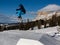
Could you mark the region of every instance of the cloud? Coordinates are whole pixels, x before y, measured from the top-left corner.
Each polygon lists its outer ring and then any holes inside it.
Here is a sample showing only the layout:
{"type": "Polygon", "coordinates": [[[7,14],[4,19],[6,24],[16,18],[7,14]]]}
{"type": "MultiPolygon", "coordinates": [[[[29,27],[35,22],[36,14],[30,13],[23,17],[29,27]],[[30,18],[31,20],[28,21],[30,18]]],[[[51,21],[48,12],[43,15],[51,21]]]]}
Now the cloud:
{"type": "Polygon", "coordinates": [[[0,13],[0,23],[6,23],[11,22],[9,17],[5,15],[1,15],[0,13]]]}
{"type": "MultiPolygon", "coordinates": [[[[19,20],[17,15],[15,14],[14,14],[10,16],[8,15],[0,15],[0,23],[16,23],[21,21],[19,20]]],[[[38,14],[37,13],[33,11],[29,11],[24,15],[22,15],[23,20],[30,19],[34,18],[34,15],[38,14]]]]}
{"type": "Polygon", "coordinates": [[[15,15],[11,15],[13,16],[10,16],[10,21],[13,21],[11,22],[16,23],[20,21],[18,18],[19,17],[15,15]]]}

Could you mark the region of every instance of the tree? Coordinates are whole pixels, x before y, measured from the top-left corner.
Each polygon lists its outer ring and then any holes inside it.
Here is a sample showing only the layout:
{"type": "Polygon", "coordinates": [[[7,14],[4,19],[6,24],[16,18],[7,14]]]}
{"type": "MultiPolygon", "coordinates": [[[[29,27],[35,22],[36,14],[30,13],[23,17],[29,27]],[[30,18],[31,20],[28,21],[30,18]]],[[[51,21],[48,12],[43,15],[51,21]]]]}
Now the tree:
{"type": "Polygon", "coordinates": [[[17,11],[16,14],[20,13],[19,14],[18,18],[21,18],[22,19],[21,15],[26,13],[26,11],[23,5],[21,4],[20,4],[18,9],[15,10],[17,11]],[[19,12],[18,13],[18,11],[19,11],[19,12]]]}
{"type": "Polygon", "coordinates": [[[51,19],[49,19],[49,25],[50,27],[58,25],[57,24],[57,19],[56,15],[57,14],[53,15],[51,19]]]}
{"type": "Polygon", "coordinates": [[[58,16],[57,19],[58,24],[60,27],[60,16],[58,16]]]}

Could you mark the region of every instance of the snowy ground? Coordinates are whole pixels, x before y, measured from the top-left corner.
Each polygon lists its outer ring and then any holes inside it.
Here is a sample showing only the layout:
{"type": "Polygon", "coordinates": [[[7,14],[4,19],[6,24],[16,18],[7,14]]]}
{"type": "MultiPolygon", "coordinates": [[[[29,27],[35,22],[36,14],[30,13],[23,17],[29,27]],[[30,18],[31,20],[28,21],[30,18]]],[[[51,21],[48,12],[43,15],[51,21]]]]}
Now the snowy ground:
{"type": "Polygon", "coordinates": [[[51,35],[55,35],[53,34],[58,32],[57,29],[57,25],[56,27],[52,27],[40,29],[32,30],[33,31],[29,30],[27,31],[31,32],[40,33],[51,35]]]}
{"type": "MultiPolygon", "coordinates": [[[[22,31],[16,30],[12,30],[8,31],[0,32],[0,45],[16,45],[17,43],[21,38],[26,39],[36,40],[44,44],[45,45],[60,45],[60,41],[59,38],[60,40],[60,35],[57,34],[55,37],[50,37],[53,35],[55,35],[53,34],[59,32],[57,31],[57,27],[50,27],[48,28],[35,30],[22,31]]],[[[32,45],[32,44],[31,43],[31,45],[32,45]]]]}

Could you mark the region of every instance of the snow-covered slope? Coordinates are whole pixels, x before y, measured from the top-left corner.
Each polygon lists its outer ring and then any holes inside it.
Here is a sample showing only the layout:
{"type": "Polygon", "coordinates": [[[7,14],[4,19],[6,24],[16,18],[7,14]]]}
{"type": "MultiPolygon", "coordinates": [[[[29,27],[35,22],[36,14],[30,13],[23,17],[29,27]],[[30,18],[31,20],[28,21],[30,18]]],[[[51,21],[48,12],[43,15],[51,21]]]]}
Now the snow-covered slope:
{"type": "Polygon", "coordinates": [[[57,14],[57,16],[60,16],[60,6],[55,4],[50,4],[44,7],[44,8],[38,10],[38,14],[36,17],[33,21],[40,20],[40,19],[46,20],[47,19],[48,20],[48,19],[51,19],[53,15],[57,14]],[[45,12],[45,13],[42,12],[45,12]],[[45,14],[45,13],[47,13],[45,14]]]}
{"type": "Polygon", "coordinates": [[[21,38],[18,42],[17,45],[45,45],[39,41],[29,39],[25,39],[21,38]]]}
{"type": "MultiPolygon", "coordinates": [[[[60,45],[60,41],[57,40],[56,39],[58,39],[58,38],[55,39],[55,38],[51,37],[50,34],[57,32],[57,28],[56,27],[50,27],[51,28],[39,29],[39,30],[19,31],[19,30],[4,31],[4,32],[0,32],[0,45],[17,45],[18,44],[18,41],[20,43],[22,42],[22,44],[25,43],[27,45],[28,43],[30,44],[32,44],[31,42],[32,39],[34,42],[33,42],[33,45],[35,41],[41,42],[43,45],[60,45]],[[47,34],[49,34],[48,36],[47,34]],[[36,40],[34,41],[34,40],[36,40]],[[28,43],[27,42],[28,41],[28,43]],[[20,42],[19,41],[20,41],[20,42]],[[26,41],[26,42],[25,41],[26,41]],[[29,43],[30,42],[30,43],[29,43]]],[[[60,40],[60,39],[59,40],[60,40]]]]}
{"type": "Polygon", "coordinates": [[[41,20],[40,19],[44,20],[48,20],[52,18],[52,16],[56,14],[56,12],[51,12],[53,13],[50,13],[46,15],[37,15],[37,17],[31,21],[41,20]]]}
{"type": "MultiPolygon", "coordinates": [[[[5,32],[0,32],[0,45],[16,45],[17,44],[19,40],[23,38],[24,39],[30,39],[28,40],[32,39],[30,40],[35,40],[42,43],[42,44],[47,45],[60,45],[59,41],[58,41],[50,36],[46,34],[37,33],[33,32],[25,31],[16,31],[18,32],[14,31],[5,31],[7,32],[3,31],[5,32]],[[48,42],[48,43],[47,44],[47,42],[48,42]]],[[[21,43],[25,43],[24,41],[21,43]]],[[[29,42],[29,44],[30,44],[30,43],[29,42]]],[[[27,45],[28,44],[26,44],[26,45],[27,45]]]]}
{"type": "Polygon", "coordinates": [[[55,4],[50,4],[41,9],[38,11],[59,11],[60,10],[60,6],[55,4]]]}
{"type": "Polygon", "coordinates": [[[27,30],[30,32],[41,33],[51,35],[51,36],[58,32],[57,29],[59,28],[56,26],[57,27],[52,27],[40,29],[36,29],[36,28],[35,26],[35,30],[27,30]]]}

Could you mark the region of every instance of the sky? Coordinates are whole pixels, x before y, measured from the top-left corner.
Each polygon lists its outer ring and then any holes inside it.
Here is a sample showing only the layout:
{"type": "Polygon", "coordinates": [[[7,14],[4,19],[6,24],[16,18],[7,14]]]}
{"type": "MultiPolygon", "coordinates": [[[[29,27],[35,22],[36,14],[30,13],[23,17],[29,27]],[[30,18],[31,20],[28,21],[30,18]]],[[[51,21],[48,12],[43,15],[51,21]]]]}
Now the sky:
{"type": "Polygon", "coordinates": [[[60,0],[0,0],[0,14],[3,15],[12,16],[13,15],[18,16],[16,13],[16,8],[17,10],[18,6],[20,3],[23,4],[24,8],[25,8],[27,13],[24,15],[21,16],[25,19],[29,18],[30,19],[37,17],[35,16],[37,15],[33,13],[35,13],[39,10],[46,6],[50,4],[55,4],[60,5],[60,0]]]}

